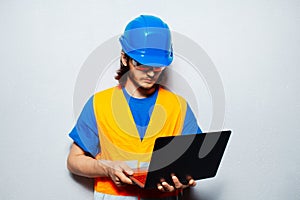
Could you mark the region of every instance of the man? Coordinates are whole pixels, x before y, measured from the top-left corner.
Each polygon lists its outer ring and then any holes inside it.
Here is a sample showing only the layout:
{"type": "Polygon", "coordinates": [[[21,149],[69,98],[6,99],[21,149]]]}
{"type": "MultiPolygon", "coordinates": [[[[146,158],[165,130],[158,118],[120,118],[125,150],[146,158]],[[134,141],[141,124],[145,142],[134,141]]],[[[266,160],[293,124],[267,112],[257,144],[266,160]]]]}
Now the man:
{"type": "Polygon", "coordinates": [[[154,142],[157,137],[201,132],[196,120],[187,102],[181,97],[165,89],[159,85],[159,81],[163,77],[165,68],[170,65],[173,59],[173,52],[169,27],[158,17],[146,15],[141,15],[130,22],[126,27],[124,34],[119,38],[122,48],[120,62],[120,67],[115,78],[120,82],[118,86],[96,93],[86,103],[78,120],[70,135],[74,142],[71,147],[67,162],[68,168],[72,173],[82,176],[95,178],[95,199],[133,200],[142,199],[174,199],[184,188],[197,185],[194,180],[190,179],[187,185],[181,184],[175,175],[171,175],[174,183],[161,182],[157,184],[157,190],[146,190],[134,185],[128,175],[133,175],[133,168],[138,168],[146,165],[149,161],[154,142]]]}

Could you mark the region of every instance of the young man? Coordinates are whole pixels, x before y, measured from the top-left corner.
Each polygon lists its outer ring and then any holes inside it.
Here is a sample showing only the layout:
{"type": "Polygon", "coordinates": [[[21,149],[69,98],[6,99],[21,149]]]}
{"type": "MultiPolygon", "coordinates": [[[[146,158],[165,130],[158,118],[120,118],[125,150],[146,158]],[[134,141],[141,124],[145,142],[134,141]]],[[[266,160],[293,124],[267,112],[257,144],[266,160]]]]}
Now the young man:
{"type": "Polygon", "coordinates": [[[74,140],[69,154],[67,164],[70,171],[75,174],[87,177],[95,178],[95,199],[114,200],[159,199],[175,199],[179,192],[186,187],[195,186],[196,182],[192,178],[187,185],[181,184],[175,175],[171,176],[174,183],[168,183],[164,181],[157,183],[157,190],[144,190],[133,184],[127,176],[133,174],[133,168],[141,167],[149,162],[155,139],[162,136],[196,133],[202,133],[187,102],[181,97],[165,89],[158,84],[164,73],[165,68],[171,64],[173,57],[171,34],[168,26],[158,17],[146,15],[141,15],[130,22],[126,27],[124,33],[120,38],[122,49],[120,61],[120,67],[115,78],[119,81],[119,85],[115,87],[94,94],[85,105],[77,122],[69,136],[74,140]]]}

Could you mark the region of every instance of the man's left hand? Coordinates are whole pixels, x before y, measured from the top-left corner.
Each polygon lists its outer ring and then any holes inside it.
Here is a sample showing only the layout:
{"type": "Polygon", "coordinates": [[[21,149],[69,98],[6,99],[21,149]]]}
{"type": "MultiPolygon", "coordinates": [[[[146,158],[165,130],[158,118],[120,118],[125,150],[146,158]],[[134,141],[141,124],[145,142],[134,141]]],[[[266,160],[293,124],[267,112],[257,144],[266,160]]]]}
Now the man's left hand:
{"type": "Polygon", "coordinates": [[[163,181],[157,185],[158,190],[162,191],[163,192],[172,192],[176,190],[184,189],[188,187],[192,187],[196,186],[196,181],[193,179],[189,179],[189,181],[187,185],[182,184],[179,180],[175,175],[172,175],[172,179],[174,184],[172,185],[168,183],[165,181],[163,181]]]}

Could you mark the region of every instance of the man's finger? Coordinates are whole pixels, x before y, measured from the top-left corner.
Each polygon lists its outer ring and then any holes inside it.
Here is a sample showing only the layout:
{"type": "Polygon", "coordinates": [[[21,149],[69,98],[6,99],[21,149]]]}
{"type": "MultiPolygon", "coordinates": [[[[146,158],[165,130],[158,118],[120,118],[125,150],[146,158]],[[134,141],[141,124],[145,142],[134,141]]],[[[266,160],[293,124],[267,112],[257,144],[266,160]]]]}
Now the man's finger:
{"type": "Polygon", "coordinates": [[[166,191],[173,192],[175,190],[174,186],[170,185],[166,182],[163,182],[161,183],[163,187],[166,191]]]}
{"type": "Polygon", "coordinates": [[[183,185],[181,183],[178,178],[174,175],[172,175],[172,178],[175,188],[179,189],[182,188],[183,185]]]}
{"type": "Polygon", "coordinates": [[[123,163],[120,165],[121,170],[127,175],[133,175],[134,172],[133,171],[127,164],[123,163]]]}
{"type": "Polygon", "coordinates": [[[192,187],[196,186],[197,183],[196,182],[194,179],[190,179],[192,180],[189,180],[189,186],[193,186],[192,187]]]}
{"type": "Polygon", "coordinates": [[[128,184],[133,184],[133,183],[130,178],[129,178],[122,172],[116,172],[116,174],[115,174],[118,178],[120,181],[120,182],[128,184]]]}
{"type": "Polygon", "coordinates": [[[164,190],[163,186],[161,184],[157,184],[157,189],[163,192],[164,190]]]}

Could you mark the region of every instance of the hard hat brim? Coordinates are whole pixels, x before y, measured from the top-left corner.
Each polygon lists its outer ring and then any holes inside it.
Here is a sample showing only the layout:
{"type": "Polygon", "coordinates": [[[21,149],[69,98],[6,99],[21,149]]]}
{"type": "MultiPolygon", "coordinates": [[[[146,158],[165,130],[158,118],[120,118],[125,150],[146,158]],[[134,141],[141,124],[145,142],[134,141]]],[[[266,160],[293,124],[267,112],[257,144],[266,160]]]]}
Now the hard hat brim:
{"type": "Polygon", "coordinates": [[[164,50],[156,49],[144,49],[142,50],[136,50],[127,52],[125,51],[126,54],[131,58],[144,65],[155,67],[164,67],[168,66],[172,63],[173,59],[173,55],[170,55],[170,52],[164,50]]]}

